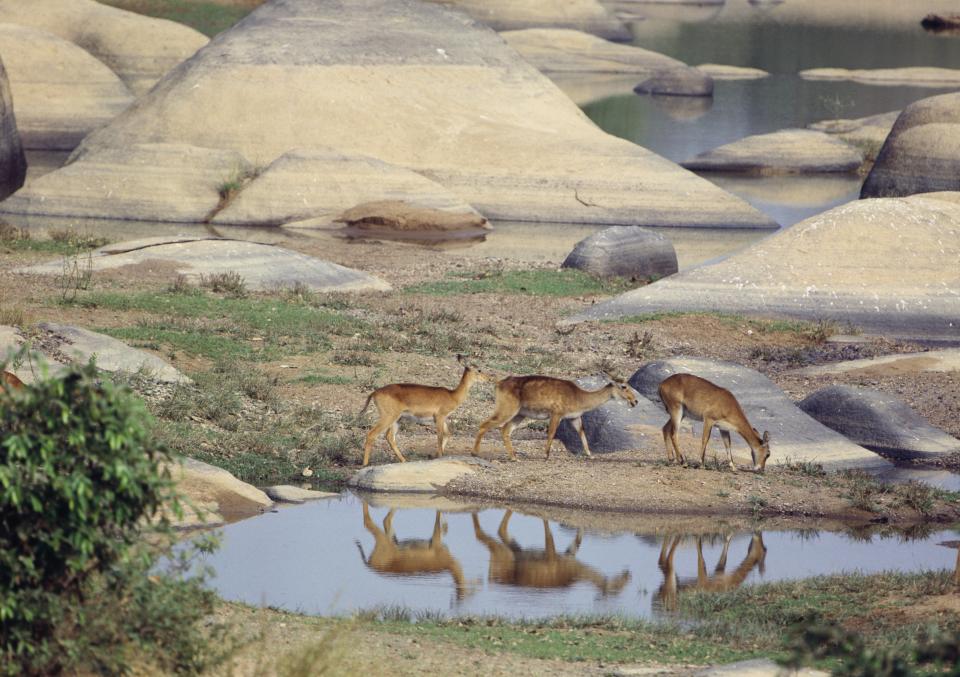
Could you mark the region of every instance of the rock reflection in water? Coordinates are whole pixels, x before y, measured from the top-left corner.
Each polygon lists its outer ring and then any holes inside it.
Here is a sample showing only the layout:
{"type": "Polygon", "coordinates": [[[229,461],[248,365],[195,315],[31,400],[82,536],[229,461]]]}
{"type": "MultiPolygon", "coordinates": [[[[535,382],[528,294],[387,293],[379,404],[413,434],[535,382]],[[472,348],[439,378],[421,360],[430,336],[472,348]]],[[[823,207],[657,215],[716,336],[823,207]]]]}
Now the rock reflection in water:
{"type": "Polygon", "coordinates": [[[359,541],[355,542],[364,563],[370,568],[382,574],[408,576],[447,572],[452,575],[455,587],[457,600],[462,600],[468,595],[468,589],[461,564],[443,543],[443,535],[446,531],[446,524],[439,509],[436,513],[433,532],[429,540],[413,539],[398,540],[393,530],[392,524],[396,510],[390,509],[383,521],[383,529],[377,527],[370,515],[368,503],[364,501],[362,505],[364,527],[373,535],[376,543],[368,558],[359,541]]]}
{"type": "Polygon", "coordinates": [[[484,229],[468,229],[453,231],[405,231],[386,229],[366,228],[359,228],[350,226],[330,232],[338,237],[349,240],[358,240],[362,241],[379,240],[402,242],[435,248],[450,249],[466,247],[484,242],[489,231],[484,229]]]}
{"type": "Polygon", "coordinates": [[[513,510],[507,509],[504,513],[498,529],[499,541],[486,534],[480,525],[477,513],[472,513],[474,532],[477,539],[486,546],[490,553],[489,580],[500,584],[542,588],[561,588],[570,586],[579,581],[587,581],[593,584],[602,596],[620,593],[630,578],[630,573],[626,570],[615,576],[607,577],[595,569],[577,560],[576,555],[583,538],[582,530],[578,529],[574,540],[562,555],[557,553],[552,532],[548,521],[543,518],[544,540],[544,549],[523,548],[509,535],[508,526],[513,510]]]}
{"type": "Polygon", "coordinates": [[[663,581],[655,596],[655,606],[665,611],[673,611],[677,610],[680,591],[691,589],[713,592],[722,592],[738,588],[746,579],[754,568],[758,568],[760,574],[765,573],[765,561],[767,549],[763,541],[761,532],[754,532],[747,553],[739,565],[730,573],[726,572],[728,552],[733,536],[728,533],[724,538],[723,547],[712,575],[708,574],[703,552],[703,536],[696,537],[697,562],[697,573],[695,578],[679,577],[675,569],[674,560],[678,546],[686,537],[682,535],[665,536],[663,541],[658,561],[658,566],[663,576],[663,581]]]}

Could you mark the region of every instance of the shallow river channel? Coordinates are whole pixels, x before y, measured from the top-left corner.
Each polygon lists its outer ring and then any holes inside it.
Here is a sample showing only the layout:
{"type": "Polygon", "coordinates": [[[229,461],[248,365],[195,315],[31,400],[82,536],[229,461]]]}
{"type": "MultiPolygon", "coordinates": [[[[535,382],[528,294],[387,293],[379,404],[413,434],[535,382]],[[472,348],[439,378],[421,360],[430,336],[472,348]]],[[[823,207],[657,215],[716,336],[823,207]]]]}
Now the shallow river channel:
{"type": "MultiPolygon", "coordinates": [[[[372,496],[366,499],[345,491],[340,498],[287,507],[223,527],[221,548],[205,561],[216,573],[210,584],[226,599],[320,615],[337,615],[361,610],[400,607],[413,614],[488,615],[535,618],[567,614],[614,614],[632,617],[656,618],[671,614],[681,596],[694,589],[726,590],[745,585],[847,572],[954,570],[958,551],[938,544],[958,538],[958,532],[938,527],[919,536],[802,530],[725,531],[718,519],[698,535],[663,531],[663,517],[657,519],[658,528],[644,529],[641,516],[632,522],[638,531],[599,528],[582,530],[508,509],[459,505],[447,499],[372,496]],[[389,508],[389,503],[417,507],[389,508]]],[[[596,515],[589,515],[589,524],[597,524],[596,515]]]]}

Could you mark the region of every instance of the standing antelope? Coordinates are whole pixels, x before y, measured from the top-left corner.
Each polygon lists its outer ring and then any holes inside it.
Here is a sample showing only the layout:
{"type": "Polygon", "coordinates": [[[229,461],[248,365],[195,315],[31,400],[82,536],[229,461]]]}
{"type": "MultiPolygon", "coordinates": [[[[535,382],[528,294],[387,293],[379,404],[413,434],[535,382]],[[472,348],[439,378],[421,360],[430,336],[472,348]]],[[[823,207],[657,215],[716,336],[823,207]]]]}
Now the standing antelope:
{"type": "Polygon", "coordinates": [[[703,421],[703,428],[701,452],[701,466],[705,466],[705,455],[713,425],[718,426],[728,457],[730,468],[735,469],[731,448],[731,430],[738,432],[750,446],[754,471],[763,472],[769,454],[769,434],[766,430],[762,435],[750,425],[740,405],[731,392],[704,379],[691,374],[675,374],[662,381],[659,387],[659,396],[670,418],[662,428],[668,461],[676,459],[682,464],[685,460],[680,452],[678,434],[680,423],[684,416],[703,421]]]}
{"type": "Polygon", "coordinates": [[[385,431],[386,440],[401,463],[406,460],[397,446],[395,435],[398,428],[398,422],[401,417],[421,419],[432,417],[437,429],[437,457],[442,456],[449,432],[445,418],[465,400],[472,385],[477,381],[489,381],[494,380],[478,368],[468,364],[462,355],[457,355],[457,361],[465,367],[459,383],[455,389],[414,384],[390,384],[373,391],[368,397],[358,416],[364,413],[372,400],[375,404],[380,417],[366,436],[364,447],[363,466],[368,465],[370,454],[375,440],[379,434],[385,431]]]}
{"type": "Polygon", "coordinates": [[[544,534],[544,549],[524,549],[508,534],[508,524],[513,512],[508,509],[504,514],[498,529],[499,542],[484,532],[480,525],[477,513],[472,514],[475,536],[490,551],[489,580],[498,583],[525,587],[548,588],[567,587],[579,581],[590,581],[602,595],[619,594],[630,579],[629,570],[608,578],[595,569],[577,560],[576,554],[582,542],[583,532],[578,529],[575,539],[563,554],[557,553],[553,536],[547,520],[543,520],[544,534]]]}
{"type": "Polygon", "coordinates": [[[481,440],[485,433],[493,428],[500,428],[503,441],[512,461],[517,459],[510,437],[512,430],[526,419],[549,419],[545,458],[549,458],[550,450],[558,425],[562,419],[570,419],[578,432],[587,456],[591,454],[583,428],[581,415],[615,398],[626,400],[631,407],[636,406],[637,398],[630,386],[606,373],[611,382],[596,391],[586,391],[571,381],[539,375],[508,377],[497,382],[495,389],[495,411],[479,428],[472,454],[478,455],[481,440]]]}

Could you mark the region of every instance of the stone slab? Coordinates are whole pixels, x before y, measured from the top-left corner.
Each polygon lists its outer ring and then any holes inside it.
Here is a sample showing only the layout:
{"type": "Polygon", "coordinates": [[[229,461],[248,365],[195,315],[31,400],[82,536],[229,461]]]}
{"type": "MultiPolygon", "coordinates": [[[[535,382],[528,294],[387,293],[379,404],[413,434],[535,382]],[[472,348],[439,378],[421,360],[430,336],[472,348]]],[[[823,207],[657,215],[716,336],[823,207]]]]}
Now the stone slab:
{"type": "Polygon", "coordinates": [[[700,171],[738,172],[763,175],[855,172],[863,162],[863,153],[851,145],[823,132],[804,129],[788,129],[771,133],[749,136],[739,140],[701,153],[692,159],[681,163],[685,168],[700,171]]]}
{"type": "Polygon", "coordinates": [[[613,40],[629,41],[632,36],[627,26],[607,11],[601,2],[594,0],[429,0],[463,11],[475,19],[498,31],[505,31],[535,28],[558,28],[582,31],[613,40]]]}
{"type": "Polygon", "coordinates": [[[560,321],[561,326],[592,320],[607,320],[666,311],[751,313],[769,316],[785,316],[815,321],[826,319],[855,325],[870,334],[949,341],[960,340],[960,203],[960,193],[935,193],[895,199],[859,200],[824,212],[777,233],[717,263],[687,270],[589,307],[578,314],[560,321]]]}
{"type": "MultiPolygon", "coordinates": [[[[754,370],[734,363],[687,357],[680,357],[648,363],[630,378],[630,385],[647,398],[659,402],[658,387],[665,378],[676,373],[692,373],[729,390],[739,402],[751,425],[760,432],[770,431],[770,456],[767,462],[767,467],[798,462],[818,463],[830,471],[845,469],[880,469],[890,467],[890,463],[878,455],[854,443],[818,422],[804,412],[778,387],[765,376],[754,370]]],[[[732,434],[734,459],[750,460],[750,448],[738,434],[732,434]]],[[[715,430],[707,455],[712,452],[723,456],[723,446],[715,430]]],[[[665,412],[662,416],[661,427],[668,417],[665,412]]]]}
{"type": "Polygon", "coordinates": [[[314,500],[332,498],[338,498],[341,494],[332,492],[317,491],[291,485],[275,485],[263,489],[267,496],[274,501],[298,504],[314,500]]]}
{"type": "Polygon", "coordinates": [[[798,404],[799,408],[824,425],[862,446],[898,459],[931,458],[960,452],[960,440],[933,426],[897,397],[879,391],[842,385],[833,385],[810,394],[798,404]]]}
{"type": "Polygon", "coordinates": [[[767,71],[757,68],[708,63],[704,63],[694,67],[716,80],[753,80],[765,78],[770,75],[767,71]]]}
{"type": "Polygon", "coordinates": [[[683,62],[659,53],[631,45],[614,43],[584,32],[566,29],[529,29],[525,30],[501,32],[501,36],[529,62],[543,73],[600,73],[650,75],[659,71],[686,67],[683,62]]]}
{"type": "Polygon", "coordinates": [[[410,0],[363,0],[322,3],[306,0],[265,3],[169,74],[122,115],[84,140],[83,151],[108,148],[114,151],[145,143],[181,144],[239,152],[255,167],[264,167],[294,148],[327,148],[376,158],[415,171],[443,185],[490,220],[713,227],[773,228],[772,221],[742,200],[645,149],[601,131],[553,83],[526,62],[495,33],[447,7],[410,0]]]}
{"type": "Polygon", "coordinates": [[[798,73],[801,78],[809,80],[834,81],[851,81],[863,84],[895,86],[934,87],[940,88],[960,85],[960,69],[932,67],[904,67],[906,68],[867,69],[822,68],[803,70],[798,73]]]}
{"type": "Polygon", "coordinates": [[[478,458],[453,456],[429,460],[371,466],[359,470],[348,482],[349,486],[359,489],[390,492],[438,492],[449,482],[464,475],[474,473],[484,468],[493,467],[490,462],[478,458]]]}
{"type": "MultiPolygon", "coordinates": [[[[202,276],[230,272],[239,273],[249,290],[273,290],[301,284],[317,292],[344,291],[387,291],[391,289],[388,283],[369,274],[277,246],[252,242],[209,237],[178,237],[150,239],[106,246],[92,253],[90,263],[92,270],[107,270],[159,260],[172,262],[177,265],[177,272],[196,282],[202,276]]],[[[61,261],[52,262],[19,268],[14,273],[58,275],[62,270],[61,261]]]]}

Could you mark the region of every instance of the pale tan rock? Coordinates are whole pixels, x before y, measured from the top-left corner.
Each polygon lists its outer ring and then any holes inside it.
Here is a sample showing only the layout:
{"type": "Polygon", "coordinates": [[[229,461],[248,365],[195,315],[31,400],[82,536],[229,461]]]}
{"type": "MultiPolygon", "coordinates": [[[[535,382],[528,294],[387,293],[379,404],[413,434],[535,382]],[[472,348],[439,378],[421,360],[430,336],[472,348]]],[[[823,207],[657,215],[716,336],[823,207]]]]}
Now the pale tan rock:
{"type": "Polygon", "coordinates": [[[896,336],[957,340],[960,331],[960,194],[923,194],[906,198],[861,200],[837,207],[781,231],[716,264],[690,269],[596,305],[563,323],[622,317],[660,311],[712,311],[790,316],[812,320],[831,319],[861,327],[865,332],[896,336]]]}
{"type": "Polygon", "coordinates": [[[771,133],[749,136],[702,153],[692,159],[682,163],[684,167],[699,171],[715,171],[738,172],[762,175],[849,172],[857,171],[863,161],[863,154],[854,147],[823,132],[801,129],[788,129],[771,133]]]}
{"type": "Polygon", "coordinates": [[[0,200],[2,200],[22,186],[25,180],[27,164],[18,130],[10,89],[9,81],[2,61],[0,61],[0,200]]]}
{"type": "Polygon", "coordinates": [[[809,124],[807,128],[829,134],[859,149],[864,155],[865,161],[871,162],[875,160],[900,112],[894,111],[886,113],[878,114],[856,119],[842,119],[826,120],[809,124]]]}
{"type": "Polygon", "coordinates": [[[120,117],[85,140],[83,149],[124,149],[138,143],[180,143],[241,152],[253,165],[263,167],[293,148],[316,147],[369,156],[421,173],[451,190],[489,219],[643,225],[773,227],[771,219],[705,180],[640,147],[602,132],[558,89],[489,30],[440,6],[408,0],[361,0],[337,6],[303,0],[265,4],[173,72],[120,117]]]}
{"type": "Polygon", "coordinates": [[[412,205],[406,202],[394,200],[364,203],[347,210],[337,217],[336,221],[358,229],[382,229],[409,232],[451,231],[469,229],[491,229],[490,225],[482,216],[475,214],[454,213],[412,205]]]}
{"type": "MultiPolygon", "coordinates": [[[[93,252],[88,264],[93,271],[113,269],[156,261],[167,261],[176,265],[176,272],[197,283],[202,275],[235,273],[241,276],[247,288],[254,290],[272,290],[302,285],[316,292],[389,291],[391,286],[381,279],[363,272],[309,256],[277,246],[237,240],[198,236],[181,236],[172,238],[154,238],[108,246],[93,252]]],[[[20,273],[58,275],[63,268],[60,260],[21,268],[14,271],[20,273]]]]}
{"type": "Polygon", "coordinates": [[[0,23],[0,52],[7,70],[21,138],[25,148],[45,150],[71,150],[90,132],[104,125],[125,109],[133,100],[133,95],[113,71],[79,47],[49,32],[18,25],[0,23]]]}
{"type": "Polygon", "coordinates": [[[307,501],[332,498],[338,498],[340,494],[332,492],[317,491],[291,485],[276,485],[264,489],[267,496],[275,501],[299,504],[307,501]]]}
{"type": "Polygon", "coordinates": [[[176,489],[182,496],[188,509],[185,516],[187,519],[173,525],[180,527],[192,527],[225,521],[229,522],[259,514],[274,504],[269,497],[262,491],[251,485],[241,481],[227,471],[194,459],[183,458],[180,463],[169,468],[176,485],[176,489]]]}
{"type": "Polygon", "coordinates": [[[381,201],[406,201],[415,207],[439,211],[461,219],[485,221],[474,209],[441,185],[415,172],[368,157],[344,154],[329,150],[298,149],[286,153],[272,163],[251,181],[221,210],[210,221],[216,224],[247,225],[274,225],[307,220],[314,226],[329,225],[343,212],[360,204],[381,201]]]}
{"type": "Polygon", "coordinates": [[[183,144],[136,144],[128,146],[113,147],[83,154],[65,167],[34,180],[0,205],[0,213],[169,222],[203,222],[220,207],[223,188],[249,174],[252,168],[240,154],[231,150],[200,148],[183,144]]]}
{"type": "Polygon", "coordinates": [[[761,79],[769,77],[769,72],[756,68],[708,63],[697,65],[696,69],[701,71],[715,80],[750,80],[761,79]]]}
{"type": "Polygon", "coordinates": [[[840,68],[822,68],[799,71],[800,77],[808,80],[841,81],[847,80],[864,84],[897,86],[904,85],[920,87],[948,87],[960,85],[960,69],[932,67],[907,67],[903,68],[879,69],[860,69],[852,70],[840,68]]]}
{"type": "Polygon", "coordinates": [[[193,29],[176,22],[153,18],[101,4],[92,0],[0,0],[0,21],[28,26],[55,34],[85,50],[105,64],[137,95],[144,93],[164,74],[208,42],[207,38],[193,29]]]}
{"type": "Polygon", "coordinates": [[[349,481],[349,486],[374,491],[401,492],[436,492],[443,489],[446,484],[459,477],[477,472],[481,469],[490,466],[489,462],[471,457],[447,457],[439,459],[371,466],[361,469],[349,481]]]}
{"type": "Polygon", "coordinates": [[[498,31],[503,31],[545,27],[574,29],[614,40],[630,40],[632,36],[625,24],[608,12],[598,0],[429,0],[448,7],[459,9],[475,19],[498,31]]]}
{"type": "Polygon", "coordinates": [[[832,374],[856,374],[866,377],[875,376],[905,375],[926,372],[941,372],[960,371],[960,349],[954,348],[899,355],[892,355],[854,360],[850,360],[800,369],[796,373],[813,376],[832,374]]]}
{"type": "Polygon", "coordinates": [[[653,51],[630,45],[618,44],[584,32],[566,29],[529,29],[502,32],[501,36],[529,62],[543,73],[569,73],[573,72],[635,74],[650,74],[663,70],[686,67],[683,62],[653,51]]]}

